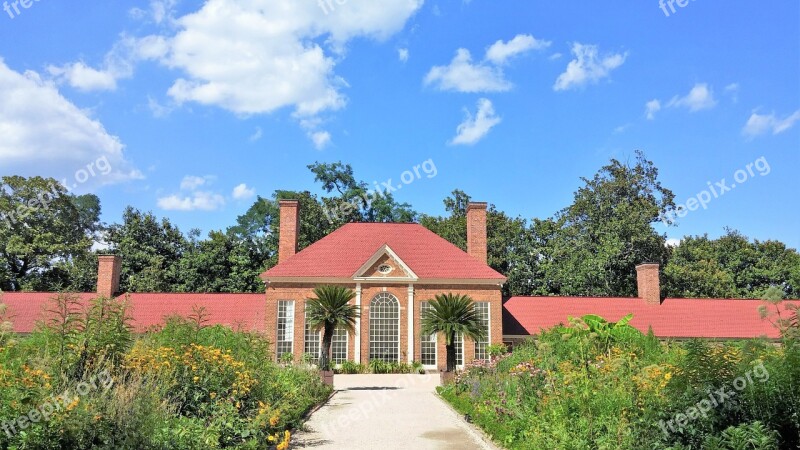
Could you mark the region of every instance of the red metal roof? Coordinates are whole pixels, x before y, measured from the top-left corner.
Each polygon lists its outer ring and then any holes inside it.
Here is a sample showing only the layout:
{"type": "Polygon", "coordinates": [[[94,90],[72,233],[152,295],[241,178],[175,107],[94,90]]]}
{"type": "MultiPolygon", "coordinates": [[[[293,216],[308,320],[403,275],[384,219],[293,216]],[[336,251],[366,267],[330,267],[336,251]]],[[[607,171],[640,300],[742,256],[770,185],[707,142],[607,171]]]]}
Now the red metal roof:
{"type": "Polygon", "coordinates": [[[388,245],[409,268],[421,279],[455,279],[490,280],[500,283],[506,280],[504,276],[421,225],[412,224],[352,223],[345,225],[287,260],[261,275],[265,279],[305,277],[320,278],[352,278],[357,270],[384,245],[388,245]]]}
{"type": "MultiPolygon", "coordinates": [[[[568,324],[568,317],[579,317],[589,314],[596,314],[611,322],[617,321],[628,314],[633,314],[631,325],[644,332],[652,327],[654,334],[661,338],[709,338],[730,339],[763,337],[780,338],[780,333],[769,321],[760,319],[759,307],[768,304],[761,300],[683,299],[667,299],[659,306],[647,305],[642,299],[628,298],[527,297],[512,297],[504,302],[503,335],[531,335],[560,324],[568,324]]],[[[788,303],[800,304],[800,301],[788,303]]]]}
{"type": "MultiPolygon", "coordinates": [[[[264,331],[266,323],[266,307],[264,294],[194,294],[136,293],[127,295],[130,302],[130,313],[135,331],[143,331],[150,327],[163,324],[165,317],[176,315],[187,317],[193,315],[193,307],[204,307],[208,325],[223,325],[247,331],[264,331]]],[[[53,298],[59,294],[52,293],[26,293],[3,293],[1,301],[7,305],[14,331],[18,333],[28,333],[34,330],[37,321],[45,320],[48,316],[46,312],[53,298]]],[[[94,293],[76,294],[84,304],[98,296],[94,293]]]]}

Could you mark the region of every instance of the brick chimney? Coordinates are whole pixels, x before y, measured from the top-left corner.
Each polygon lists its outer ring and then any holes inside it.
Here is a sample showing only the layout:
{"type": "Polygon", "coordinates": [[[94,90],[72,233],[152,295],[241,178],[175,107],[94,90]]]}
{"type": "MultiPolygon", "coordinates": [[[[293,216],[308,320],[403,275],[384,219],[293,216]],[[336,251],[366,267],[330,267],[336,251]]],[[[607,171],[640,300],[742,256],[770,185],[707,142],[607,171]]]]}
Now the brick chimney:
{"type": "Polygon", "coordinates": [[[100,255],[98,259],[97,294],[103,297],[111,298],[119,292],[122,257],[114,255],[100,255]]]}
{"type": "Polygon", "coordinates": [[[467,207],[467,253],[477,259],[484,263],[488,263],[487,250],[487,203],[482,203],[470,202],[467,207]]]}
{"type": "Polygon", "coordinates": [[[639,298],[643,299],[647,305],[661,305],[660,279],[659,272],[659,264],[649,263],[651,264],[643,264],[636,267],[637,273],[638,294],[639,298]]]}
{"type": "Polygon", "coordinates": [[[297,253],[299,226],[299,201],[295,200],[283,200],[279,202],[280,207],[279,250],[279,263],[282,263],[297,253]]]}

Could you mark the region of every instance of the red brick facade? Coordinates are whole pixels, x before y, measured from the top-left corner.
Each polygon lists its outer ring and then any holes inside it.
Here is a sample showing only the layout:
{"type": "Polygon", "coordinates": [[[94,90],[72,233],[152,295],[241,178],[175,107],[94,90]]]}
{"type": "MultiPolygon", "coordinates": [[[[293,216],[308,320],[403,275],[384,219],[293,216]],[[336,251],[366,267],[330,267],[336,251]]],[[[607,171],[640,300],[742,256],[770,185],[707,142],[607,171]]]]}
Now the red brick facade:
{"type": "MultiPolygon", "coordinates": [[[[488,343],[503,343],[501,284],[504,280],[501,275],[488,279],[418,279],[413,267],[407,265],[403,259],[392,251],[388,242],[379,248],[372,248],[373,256],[362,261],[352,261],[363,267],[347,278],[302,277],[302,273],[295,274],[290,280],[275,276],[271,281],[269,273],[261,276],[267,283],[266,304],[268,322],[266,326],[267,335],[274,341],[278,342],[278,302],[282,300],[293,301],[295,306],[293,342],[292,346],[295,359],[301,359],[305,350],[305,305],[307,299],[313,297],[313,287],[324,284],[342,285],[356,292],[357,296],[352,304],[359,304],[361,313],[356,335],[350,335],[348,342],[348,360],[369,364],[370,354],[370,316],[372,300],[384,292],[390,294],[396,299],[399,306],[398,362],[421,361],[420,311],[423,302],[434,299],[436,295],[450,293],[468,295],[476,302],[489,303],[490,326],[488,343]]],[[[486,203],[468,205],[468,232],[471,255],[485,264],[486,258],[486,203]]],[[[287,232],[288,237],[280,236],[280,251],[289,253],[289,257],[279,256],[280,261],[290,260],[295,251],[296,229],[288,225],[297,223],[297,202],[281,202],[281,233],[287,232]]],[[[446,366],[445,338],[437,336],[436,368],[443,370],[446,366]]],[[[465,339],[464,346],[464,362],[471,362],[475,356],[475,343],[465,339]]],[[[346,258],[353,253],[350,248],[343,248],[341,252],[341,258],[346,258]]],[[[450,250],[458,253],[465,256],[463,252],[454,248],[450,250]]],[[[337,260],[328,260],[327,264],[336,264],[337,260]]],[[[409,234],[410,240],[419,235],[409,234]]]]}

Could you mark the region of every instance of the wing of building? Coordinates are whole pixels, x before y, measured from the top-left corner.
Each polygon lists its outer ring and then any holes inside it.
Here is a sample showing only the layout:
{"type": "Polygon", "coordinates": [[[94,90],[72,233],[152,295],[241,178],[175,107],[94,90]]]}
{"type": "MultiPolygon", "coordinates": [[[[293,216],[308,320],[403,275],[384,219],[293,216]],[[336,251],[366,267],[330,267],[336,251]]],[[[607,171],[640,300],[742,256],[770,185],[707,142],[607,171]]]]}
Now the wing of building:
{"type": "MultiPolygon", "coordinates": [[[[371,360],[422,362],[429,370],[446,367],[443,337],[420,335],[420,317],[431,299],[444,292],[471,296],[488,332],[483,342],[458,339],[457,363],[488,358],[486,346],[496,343],[511,343],[534,336],[544,329],[568,322],[568,318],[594,313],[614,322],[633,312],[632,325],[645,332],[652,330],[656,336],[667,339],[704,338],[710,339],[779,338],[779,331],[759,314],[762,300],[694,299],[662,299],[658,264],[643,264],[637,268],[639,296],[635,298],[523,297],[502,298],[501,289],[506,278],[487,265],[487,204],[471,202],[467,211],[467,252],[462,250],[418,224],[349,223],[298,253],[297,249],[300,211],[297,201],[280,202],[279,264],[260,275],[266,285],[266,294],[127,294],[119,292],[121,256],[100,256],[97,292],[76,294],[84,304],[97,297],[123,296],[130,302],[132,323],[138,332],[162,325],[166,317],[177,315],[187,317],[202,308],[207,322],[265,334],[274,343],[276,358],[290,353],[295,359],[319,355],[320,335],[306,326],[305,305],[315,286],[335,284],[352,289],[361,312],[353,335],[340,331],[334,335],[332,354],[335,363],[347,360],[367,363],[371,360]]],[[[1,301],[8,306],[15,332],[28,333],[46,318],[54,293],[4,293],[1,301]]]]}

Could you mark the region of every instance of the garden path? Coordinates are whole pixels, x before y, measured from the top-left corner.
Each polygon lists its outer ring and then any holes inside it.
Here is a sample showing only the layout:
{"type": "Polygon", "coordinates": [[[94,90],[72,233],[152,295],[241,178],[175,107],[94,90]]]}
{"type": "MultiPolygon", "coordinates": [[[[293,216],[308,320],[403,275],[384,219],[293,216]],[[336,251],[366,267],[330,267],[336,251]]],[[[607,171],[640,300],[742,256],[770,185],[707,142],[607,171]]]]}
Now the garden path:
{"type": "Polygon", "coordinates": [[[484,441],[481,434],[469,425],[436,395],[435,389],[439,384],[439,374],[433,375],[336,375],[334,380],[335,394],[326,404],[314,413],[304,427],[292,439],[291,448],[390,450],[397,449],[449,449],[456,450],[485,449],[492,450],[497,448],[484,441]]]}

